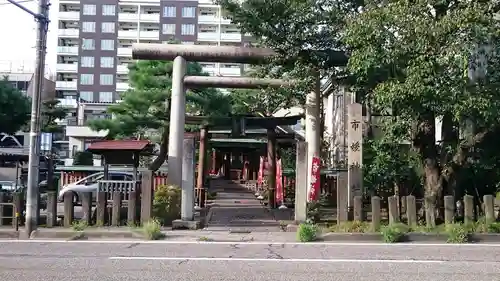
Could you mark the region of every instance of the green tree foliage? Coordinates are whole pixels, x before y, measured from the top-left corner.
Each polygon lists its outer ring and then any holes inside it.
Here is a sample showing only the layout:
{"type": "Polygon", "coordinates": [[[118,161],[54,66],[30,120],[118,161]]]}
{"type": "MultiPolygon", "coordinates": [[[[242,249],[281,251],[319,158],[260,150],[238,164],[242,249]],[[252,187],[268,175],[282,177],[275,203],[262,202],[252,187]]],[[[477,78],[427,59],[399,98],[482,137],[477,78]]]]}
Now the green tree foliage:
{"type": "Polygon", "coordinates": [[[41,112],[42,120],[42,126],[41,131],[48,133],[59,133],[63,132],[64,128],[56,123],[56,120],[66,118],[68,111],[69,110],[60,106],[60,101],[56,99],[50,100],[42,102],[41,112]]]}
{"type": "MultiPolygon", "coordinates": [[[[388,1],[368,0],[364,3],[363,12],[350,17],[344,33],[344,40],[351,52],[348,69],[356,77],[355,86],[359,89],[371,89],[370,98],[379,112],[393,116],[383,129],[391,142],[410,141],[413,150],[417,153],[423,169],[426,199],[430,206],[438,205],[444,193],[453,194],[464,170],[474,164],[478,149],[490,139],[498,137],[500,132],[499,59],[499,42],[497,22],[494,18],[492,1],[388,1]],[[436,118],[442,118],[442,141],[436,145],[436,118]],[[464,129],[470,124],[474,124],[470,130],[464,129]]],[[[434,216],[434,212],[428,209],[427,215],[434,216]]]]}
{"type": "Polygon", "coordinates": [[[232,21],[237,24],[245,33],[249,33],[258,40],[259,45],[271,48],[278,52],[279,57],[271,67],[278,65],[282,67],[281,71],[274,69],[278,76],[287,71],[294,78],[310,79],[308,68],[316,68],[333,71],[332,65],[344,61],[345,57],[335,52],[343,49],[339,42],[339,37],[344,26],[344,15],[355,7],[348,1],[326,0],[278,0],[274,1],[256,0],[239,1],[235,0],[219,0],[218,2],[228,13],[232,21]],[[311,50],[327,52],[313,52],[311,50]]]}
{"type": "MultiPolygon", "coordinates": [[[[150,165],[150,169],[157,170],[165,160],[168,147],[168,141],[170,109],[172,62],[162,61],[150,61],[144,60],[130,66],[129,79],[131,89],[123,94],[121,103],[109,107],[107,111],[115,117],[113,119],[101,120],[94,120],[88,123],[95,130],[109,130],[108,137],[113,138],[126,137],[145,138],[153,130],[161,133],[161,146],[159,157],[150,165]]],[[[230,111],[230,98],[214,89],[204,89],[200,90],[188,90],[186,96],[186,108],[187,114],[196,115],[207,115],[211,116],[228,115],[230,111]]],[[[201,67],[198,63],[187,63],[187,75],[206,76],[201,67]]]]}
{"type": "Polygon", "coordinates": [[[7,77],[3,77],[0,81],[0,132],[8,134],[14,134],[22,128],[30,120],[30,112],[31,106],[30,99],[11,85],[7,77]]]}

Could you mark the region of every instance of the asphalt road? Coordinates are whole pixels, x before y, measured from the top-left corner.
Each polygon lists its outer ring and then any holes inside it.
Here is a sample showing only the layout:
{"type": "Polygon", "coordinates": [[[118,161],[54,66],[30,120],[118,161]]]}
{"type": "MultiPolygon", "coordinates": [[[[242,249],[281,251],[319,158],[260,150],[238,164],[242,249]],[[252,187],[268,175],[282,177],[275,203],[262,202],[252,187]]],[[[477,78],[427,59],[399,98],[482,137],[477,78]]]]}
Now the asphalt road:
{"type": "Polygon", "coordinates": [[[116,280],[124,281],[129,280],[155,281],[162,280],[211,281],[279,280],[293,281],[316,280],[320,281],[333,280],[436,281],[444,280],[463,281],[488,281],[499,280],[500,272],[500,246],[400,245],[350,245],[244,244],[200,244],[186,243],[154,244],[129,242],[111,243],[75,242],[67,243],[37,242],[25,243],[0,241],[0,280],[33,281],[55,280],[82,281],[97,280],[101,281],[116,280]]]}

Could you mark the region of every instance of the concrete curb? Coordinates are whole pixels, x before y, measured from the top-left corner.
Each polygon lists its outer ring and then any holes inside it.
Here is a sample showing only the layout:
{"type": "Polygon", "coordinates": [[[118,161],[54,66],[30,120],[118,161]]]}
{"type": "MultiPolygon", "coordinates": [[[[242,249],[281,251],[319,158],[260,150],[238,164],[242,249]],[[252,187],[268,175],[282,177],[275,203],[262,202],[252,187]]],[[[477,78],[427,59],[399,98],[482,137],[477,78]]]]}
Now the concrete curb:
{"type": "Polygon", "coordinates": [[[13,229],[11,230],[0,230],[0,239],[19,239],[20,233],[20,231],[17,231],[13,229]]]}
{"type": "Polygon", "coordinates": [[[126,231],[119,231],[97,230],[84,231],[62,230],[52,231],[43,229],[45,230],[37,230],[32,232],[29,239],[61,239],[74,240],[97,239],[144,239],[143,235],[137,231],[130,230],[126,231]]]}
{"type": "MultiPolygon", "coordinates": [[[[327,242],[378,242],[383,243],[383,238],[382,234],[376,233],[327,233],[322,235],[318,239],[318,241],[327,242]]],[[[449,237],[445,234],[423,233],[406,233],[400,242],[429,242],[446,243],[449,237]]],[[[469,234],[469,243],[500,243],[500,234],[476,233],[478,234],[469,234]]]]}

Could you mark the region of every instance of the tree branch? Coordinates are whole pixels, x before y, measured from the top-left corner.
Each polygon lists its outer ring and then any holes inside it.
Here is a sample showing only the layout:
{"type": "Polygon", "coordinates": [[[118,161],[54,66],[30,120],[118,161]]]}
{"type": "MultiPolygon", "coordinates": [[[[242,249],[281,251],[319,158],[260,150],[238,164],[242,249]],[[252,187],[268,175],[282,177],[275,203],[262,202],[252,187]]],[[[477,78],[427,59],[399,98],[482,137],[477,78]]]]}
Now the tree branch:
{"type": "Polygon", "coordinates": [[[155,160],[149,165],[148,169],[152,171],[157,171],[165,161],[167,157],[168,149],[169,129],[169,125],[165,125],[164,130],[161,141],[159,154],[155,160]]]}

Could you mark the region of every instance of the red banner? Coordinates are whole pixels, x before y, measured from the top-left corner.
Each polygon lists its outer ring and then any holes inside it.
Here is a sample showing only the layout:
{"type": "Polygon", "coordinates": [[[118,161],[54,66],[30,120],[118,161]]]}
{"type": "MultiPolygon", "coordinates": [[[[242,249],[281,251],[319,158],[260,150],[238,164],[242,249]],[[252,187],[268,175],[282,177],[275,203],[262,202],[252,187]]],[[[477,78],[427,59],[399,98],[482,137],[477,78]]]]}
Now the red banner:
{"type": "Polygon", "coordinates": [[[263,183],[264,166],[264,158],[262,155],[260,158],[260,162],[258,174],[258,184],[260,187],[263,183]]]}
{"type": "Polygon", "coordinates": [[[284,190],[282,178],[282,163],[281,159],[278,159],[276,162],[276,187],[275,198],[276,204],[280,204],[285,202],[283,202],[284,198],[284,190]]]}
{"type": "Polygon", "coordinates": [[[308,199],[309,197],[309,202],[315,201],[318,200],[320,191],[320,164],[321,166],[320,158],[316,156],[312,158],[311,173],[311,184],[308,199]]]}

